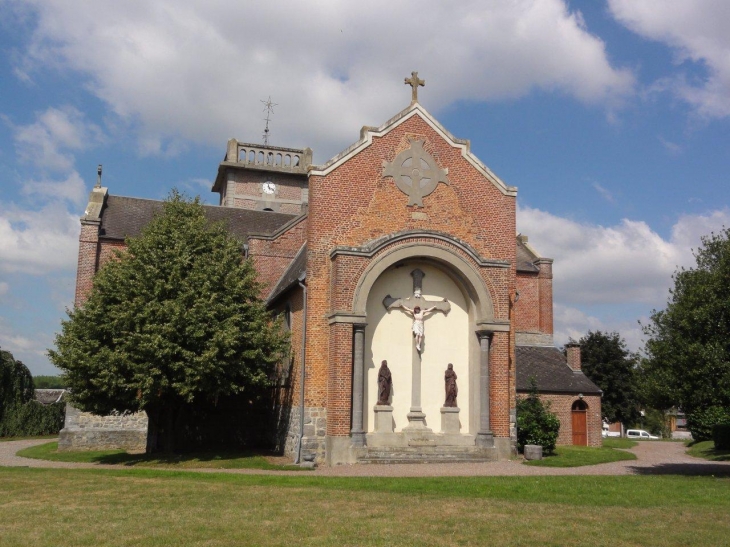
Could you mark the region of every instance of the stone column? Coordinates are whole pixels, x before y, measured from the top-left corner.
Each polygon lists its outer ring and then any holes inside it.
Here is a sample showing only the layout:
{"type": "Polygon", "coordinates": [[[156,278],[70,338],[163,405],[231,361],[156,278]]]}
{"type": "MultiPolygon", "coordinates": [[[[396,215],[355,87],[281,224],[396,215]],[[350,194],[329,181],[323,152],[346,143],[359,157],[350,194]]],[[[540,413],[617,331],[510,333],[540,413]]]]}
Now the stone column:
{"type": "Polygon", "coordinates": [[[490,417],[489,413],[490,399],[490,383],[489,379],[490,371],[490,346],[492,333],[487,331],[477,331],[480,347],[480,381],[479,385],[480,401],[480,425],[476,440],[476,445],[484,448],[488,448],[494,447],[493,434],[490,428],[490,417]]]}
{"type": "Polygon", "coordinates": [[[419,352],[413,346],[412,351],[412,384],[411,403],[410,412],[406,415],[409,423],[403,430],[408,431],[415,430],[419,432],[431,432],[431,429],[426,427],[425,421],[426,415],[423,413],[421,405],[421,357],[419,352]]]}
{"type": "Polygon", "coordinates": [[[364,395],[363,391],[364,371],[365,331],[366,324],[353,324],[353,368],[352,391],[352,424],[351,435],[352,445],[360,447],[365,446],[365,432],[363,429],[363,417],[364,395]]]}

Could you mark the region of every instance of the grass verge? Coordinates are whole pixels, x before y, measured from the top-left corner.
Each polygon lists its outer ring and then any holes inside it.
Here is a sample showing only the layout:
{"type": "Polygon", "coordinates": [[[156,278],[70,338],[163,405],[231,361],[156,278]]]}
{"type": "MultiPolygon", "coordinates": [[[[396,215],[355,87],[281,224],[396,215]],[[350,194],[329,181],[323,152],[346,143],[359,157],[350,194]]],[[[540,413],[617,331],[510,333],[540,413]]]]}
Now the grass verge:
{"type": "Polygon", "coordinates": [[[554,454],[550,455],[545,455],[542,460],[534,460],[524,463],[528,465],[546,467],[575,467],[599,464],[625,460],[635,460],[636,456],[632,453],[605,447],[599,448],[576,446],[562,446],[556,448],[554,454]]]}
{"type": "Polygon", "coordinates": [[[296,465],[279,465],[271,463],[264,456],[239,451],[225,452],[198,452],[186,454],[161,455],[131,454],[121,450],[58,452],[58,442],[51,442],[27,448],[19,451],[17,455],[23,457],[53,461],[108,464],[113,465],[186,469],[251,469],[274,470],[304,470],[296,465]]]}
{"type": "Polygon", "coordinates": [[[603,438],[603,448],[622,449],[629,449],[633,447],[637,446],[637,442],[629,439],[623,438],[603,438]]]}
{"type": "Polygon", "coordinates": [[[691,442],[687,445],[688,447],[687,453],[692,456],[711,461],[730,461],[730,450],[719,450],[715,449],[713,441],[703,441],[699,442],[691,442]]]}
{"type": "Polygon", "coordinates": [[[729,479],[706,477],[646,476],[375,478],[327,478],[310,475],[289,476],[218,474],[141,469],[98,470],[1,468],[0,473],[0,523],[4,547],[32,545],[87,546],[235,545],[378,546],[422,545],[427,546],[483,545],[486,537],[492,545],[603,546],[630,545],[637,546],[724,545],[730,533],[729,479]],[[665,525],[668,512],[677,517],[670,526],[665,525]]]}

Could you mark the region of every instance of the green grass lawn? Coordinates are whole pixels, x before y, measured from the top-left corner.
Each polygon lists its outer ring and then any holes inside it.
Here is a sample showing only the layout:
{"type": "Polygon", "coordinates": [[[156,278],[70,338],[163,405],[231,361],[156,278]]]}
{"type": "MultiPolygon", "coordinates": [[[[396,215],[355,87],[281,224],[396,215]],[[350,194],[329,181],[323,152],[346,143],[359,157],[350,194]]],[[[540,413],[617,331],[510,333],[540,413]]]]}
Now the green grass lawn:
{"type": "Polygon", "coordinates": [[[730,461],[730,450],[715,450],[713,441],[704,441],[700,442],[691,442],[687,445],[688,447],[687,453],[692,456],[701,458],[712,461],[730,461]]]}
{"type": "Polygon", "coordinates": [[[323,478],[310,475],[286,476],[183,472],[133,468],[114,470],[0,468],[0,526],[3,547],[35,545],[74,546],[279,546],[452,546],[456,545],[647,546],[726,545],[730,532],[730,479],[707,477],[647,476],[372,478],[323,478]]]}
{"type": "Polygon", "coordinates": [[[549,455],[544,455],[542,460],[533,460],[524,463],[527,465],[549,467],[574,467],[599,464],[625,460],[635,460],[636,456],[632,453],[608,447],[599,448],[576,446],[561,446],[556,448],[553,454],[549,455]]]}
{"type": "Polygon", "coordinates": [[[617,437],[612,437],[608,438],[603,438],[603,448],[628,449],[637,446],[637,442],[629,439],[617,437]]]}
{"type": "Polygon", "coordinates": [[[298,466],[272,464],[264,456],[239,451],[227,452],[200,452],[185,454],[162,455],[130,454],[122,450],[59,452],[57,441],[27,448],[17,452],[19,456],[36,459],[55,461],[112,464],[128,466],[155,467],[186,469],[215,468],[220,469],[252,469],[275,470],[304,470],[298,466]]]}

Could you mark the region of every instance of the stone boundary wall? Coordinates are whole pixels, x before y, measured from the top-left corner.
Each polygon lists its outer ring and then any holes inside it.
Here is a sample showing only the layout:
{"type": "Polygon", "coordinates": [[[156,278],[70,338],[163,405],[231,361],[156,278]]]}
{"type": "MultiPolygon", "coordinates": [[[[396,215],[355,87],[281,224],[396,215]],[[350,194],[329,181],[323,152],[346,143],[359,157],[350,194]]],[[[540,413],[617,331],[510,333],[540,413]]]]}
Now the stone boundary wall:
{"type": "Polygon", "coordinates": [[[131,414],[126,413],[104,416],[98,416],[87,412],[83,412],[67,403],[65,425],[59,435],[59,451],[69,451],[76,450],[83,451],[120,449],[133,453],[141,453],[146,452],[148,420],[147,414],[143,412],[131,414]]]}

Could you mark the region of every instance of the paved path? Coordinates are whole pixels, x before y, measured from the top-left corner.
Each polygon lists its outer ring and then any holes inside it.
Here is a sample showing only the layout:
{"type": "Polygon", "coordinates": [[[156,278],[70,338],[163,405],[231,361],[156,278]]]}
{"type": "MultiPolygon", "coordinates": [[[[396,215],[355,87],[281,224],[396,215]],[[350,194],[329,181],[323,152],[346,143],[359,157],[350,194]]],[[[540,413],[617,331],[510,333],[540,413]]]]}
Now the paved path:
{"type": "MultiPolygon", "coordinates": [[[[673,442],[645,442],[629,450],[637,455],[637,460],[615,462],[589,466],[566,468],[535,467],[523,465],[521,460],[481,463],[427,464],[390,464],[345,465],[319,468],[305,475],[336,477],[368,477],[373,476],[396,477],[451,476],[525,476],[548,475],[645,475],[666,474],[730,476],[730,462],[712,462],[686,455],[683,443],[673,442]]],[[[43,468],[75,468],[120,469],[121,466],[84,463],[55,462],[17,457],[16,452],[27,447],[48,442],[49,439],[0,442],[0,466],[15,466],[43,468]]],[[[251,474],[270,474],[303,476],[302,472],[208,469],[192,469],[188,471],[251,474]]]]}

